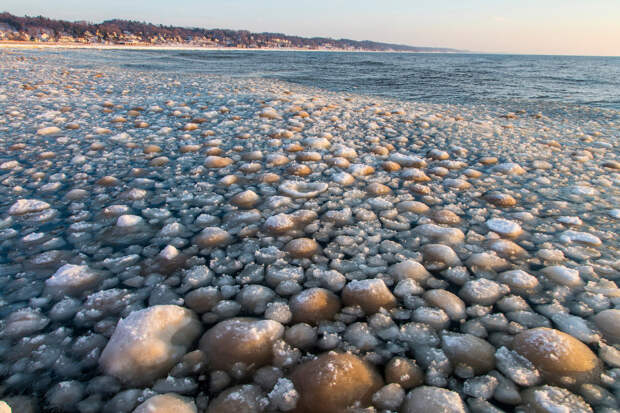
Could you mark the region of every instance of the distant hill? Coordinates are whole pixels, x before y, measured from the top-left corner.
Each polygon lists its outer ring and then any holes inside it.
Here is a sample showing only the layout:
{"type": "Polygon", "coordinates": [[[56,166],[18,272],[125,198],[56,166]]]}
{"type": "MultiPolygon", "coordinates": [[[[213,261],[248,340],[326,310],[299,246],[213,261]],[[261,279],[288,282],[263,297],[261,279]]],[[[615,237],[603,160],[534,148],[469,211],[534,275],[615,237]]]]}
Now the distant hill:
{"type": "Polygon", "coordinates": [[[5,12],[0,14],[0,40],[40,42],[96,44],[123,45],[151,45],[155,46],[178,45],[201,47],[262,48],[293,48],[315,50],[401,51],[410,52],[456,52],[460,50],[445,48],[421,47],[366,41],[359,41],[318,37],[308,38],[277,33],[254,33],[243,30],[209,29],[156,25],[150,23],[115,19],[105,21],[101,23],[77,22],[50,19],[43,17],[19,17],[5,12]]]}

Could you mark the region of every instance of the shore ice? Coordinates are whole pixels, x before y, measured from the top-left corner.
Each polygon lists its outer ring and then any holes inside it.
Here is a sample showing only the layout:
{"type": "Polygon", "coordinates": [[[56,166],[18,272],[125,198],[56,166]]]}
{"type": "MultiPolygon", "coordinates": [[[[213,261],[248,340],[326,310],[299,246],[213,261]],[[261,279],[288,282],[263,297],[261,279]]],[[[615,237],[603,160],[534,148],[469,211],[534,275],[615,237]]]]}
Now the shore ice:
{"type": "MultiPolygon", "coordinates": [[[[141,411],[171,392],[181,395],[189,410],[214,411],[232,406],[263,410],[306,408],[315,393],[323,403],[330,394],[317,369],[292,380],[294,371],[333,350],[360,359],[372,374],[390,379],[385,386],[373,378],[370,393],[337,400],[399,410],[432,409],[437,400],[448,401],[454,411],[522,405],[568,409],[568,401],[597,410],[618,406],[618,333],[613,321],[620,306],[618,236],[620,114],[616,111],[549,103],[517,102],[493,105],[436,105],[330,92],[263,79],[238,79],[190,73],[169,73],[102,66],[85,55],[90,67],[80,68],[60,53],[2,50],[0,56],[5,81],[0,87],[3,105],[0,114],[0,303],[0,397],[11,405],[84,412],[141,411]],[[596,369],[561,382],[567,389],[544,386],[540,361],[552,352],[527,356],[511,349],[514,338],[536,327],[552,327],[587,342],[596,369]],[[224,341],[217,343],[225,359],[196,341],[201,331],[249,315],[272,328],[253,359],[224,341]],[[324,318],[297,319],[295,301],[314,288],[326,288],[315,300],[304,300],[304,311],[324,318]],[[184,314],[180,319],[146,316],[163,307],[184,314]],[[322,312],[321,296],[328,300],[330,311],[322,312]],[[587,387],[570,385],[575,377],[587,387]]],[[[257,343],[244,333],[241,338],[232,344],[257,343]]]]}

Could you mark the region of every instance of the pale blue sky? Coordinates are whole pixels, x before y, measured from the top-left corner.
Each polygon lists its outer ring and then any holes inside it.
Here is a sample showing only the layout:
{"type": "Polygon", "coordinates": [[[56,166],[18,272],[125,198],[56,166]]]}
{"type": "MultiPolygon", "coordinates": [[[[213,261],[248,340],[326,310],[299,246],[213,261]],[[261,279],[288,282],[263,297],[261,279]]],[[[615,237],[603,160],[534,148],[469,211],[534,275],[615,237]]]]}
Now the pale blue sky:
{"type": "Polygon", "coordinates": [[[115,17],[164,24],[213,28],[225,28],[280,32],[305,36],[321,36],[362,40],[366,39],[422,46],[438,46],[490,52],[602,55],[620,55],[620,0],[344,0],[291,1],[287,0],[221,0],[217,1],[183,0],[100,0],[95,2],[75,0],[42,1],[38,0],[1,0],[0,9],[19,15],[40,15],[71,20],[87,20],[97,22],[115,17]]]}

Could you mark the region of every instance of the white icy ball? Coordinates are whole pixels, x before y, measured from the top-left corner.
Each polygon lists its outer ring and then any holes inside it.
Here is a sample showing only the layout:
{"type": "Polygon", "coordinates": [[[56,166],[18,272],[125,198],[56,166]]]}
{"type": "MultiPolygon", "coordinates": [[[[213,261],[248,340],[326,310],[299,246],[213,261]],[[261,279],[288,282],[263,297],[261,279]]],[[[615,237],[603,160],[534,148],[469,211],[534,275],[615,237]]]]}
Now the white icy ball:
{"type": "Polygon", "coordinates": [[[197,409],[195,403],[191,399],[177,395],[173,393],[167,393],[153,396],[138,406],[132,413],[166,413],[170,412],[179,413],[197,413],[197,409]]]}
{"type": "Polygon", "coordinates": [[[118,217],[116,225],[118,227],[132,227],[137,225],[143,222],[143,218],[140,217],[135,215],[122,215],[118,217]]]}
{"type": "Polygon", "coordinates": [[[85,265],[78,265],[66,264],[59,268],[51,277],[46,280],[45,284],[48,292],[54,295],[78,295],[92,287],[99,281],[99,274],[85,265]]]}
{"type": "Polygon", "coordinates": [[[49,204],[43,201],[32,199],[20,199],[13,204],[8,211],[9,215],[22,215],[35,212],[39,212],[44,210],[50,208],[49,204]]]}
{"type": "Polygon", "coordinates": [[[137,385],[149,385],[155,380],[166,375],[169,371],[188,351],[189,347],[200,334],[203,327],[193,312],[185,308],[173,305],[157,305],[146,309],[133,312],[126,318],[119,321],[111,338],[102,353],[99,362],[105,373],[113,376],[128,384],[137,385]]]}

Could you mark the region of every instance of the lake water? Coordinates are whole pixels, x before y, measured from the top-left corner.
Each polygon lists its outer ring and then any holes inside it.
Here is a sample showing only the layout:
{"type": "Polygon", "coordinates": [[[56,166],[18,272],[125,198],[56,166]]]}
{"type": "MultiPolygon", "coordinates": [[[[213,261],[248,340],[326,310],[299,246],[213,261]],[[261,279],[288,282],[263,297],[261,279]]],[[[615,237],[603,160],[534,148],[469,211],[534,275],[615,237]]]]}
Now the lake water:
{"type": "Polygon", "coordinates": [[[373,95],[401,100],[440,103],[473,104],[487,103],[552,102],[620,109],[620,57],[539,56],[525,55],[376,53],[366,53],[275,51],[156,51],[80,50],[76,51],[55,51],[70,58],[69,64],[85,66],[100,65],[102,61],[129,69],[180,72],[197,72],[231,76],[272,78],[309,86],[319,87],[334,91],[373,95]]]}

